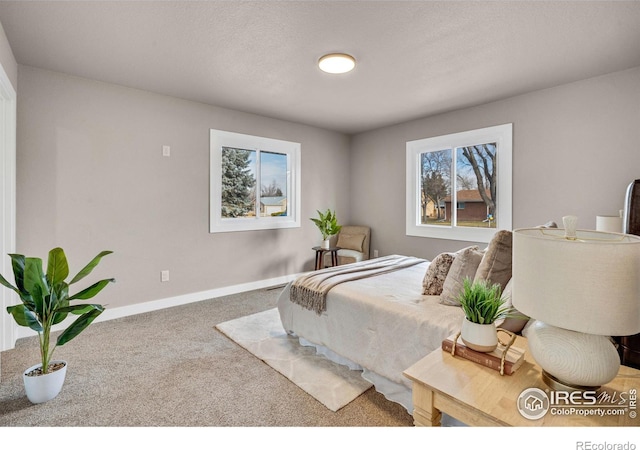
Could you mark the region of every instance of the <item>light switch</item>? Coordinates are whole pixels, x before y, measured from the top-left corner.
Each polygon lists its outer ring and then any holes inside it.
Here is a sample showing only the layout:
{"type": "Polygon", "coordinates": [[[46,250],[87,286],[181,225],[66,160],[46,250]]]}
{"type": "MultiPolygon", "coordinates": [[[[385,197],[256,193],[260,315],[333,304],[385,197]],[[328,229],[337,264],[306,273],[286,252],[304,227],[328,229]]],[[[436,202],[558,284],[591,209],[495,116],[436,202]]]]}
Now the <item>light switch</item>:
{"type": "Polygon", "coordinates": [[[169,157],[170,155],[170,146],[166,145],[163,145],[162,150],[162,155],[166,157],[169,157]]]}
{"type": "Polygon", "coordinates": [[[164,270],[162,271],[161,272],[161,280],[162,282],[166,282],[169,281],[169,270],[164,270]]]}

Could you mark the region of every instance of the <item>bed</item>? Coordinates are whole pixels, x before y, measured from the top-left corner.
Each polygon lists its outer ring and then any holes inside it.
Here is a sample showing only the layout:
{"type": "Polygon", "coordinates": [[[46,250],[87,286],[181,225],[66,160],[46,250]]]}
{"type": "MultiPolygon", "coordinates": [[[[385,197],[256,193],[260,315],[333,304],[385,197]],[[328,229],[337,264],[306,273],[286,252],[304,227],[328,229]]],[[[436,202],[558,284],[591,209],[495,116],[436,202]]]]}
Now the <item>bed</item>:
{"type": "MultiPolygon", "coordinates": [[[[476,247],[468,247],[457,252],[438,255],[433,261],[415,258],[415,263],[399,269],[335,284],[326,294],[326,303],[323,310],[319,311],[292,301],[291,290],[295,288],[296,280],[286,285],[279,297],[277,306],[284,329],[290,334],[298,337],[301,344],[315,346],[318,352],[338,363],[363,371],[362,376],[389,400],[399,403],[412,414],[411,381],[403,376],[403,371],[431,352],[441,347],[442,340],[459,331],[464,314],[461,308],[452,301],[452,277],[460,283],[466,277],[480,275],[494,280],[500,277],[502,288],[506,288],[511,275],[511,232],[500,232],[499,243],[495,237],[486,249],[480,250],[476,247]],[[429,271],[437,282],[436,295],[426,295],[425,281],[429,271]],[[473,261],[469,261],[468,254],[473,256],[473,261]]],[[[391,254],[391,258],[411,258],[391,254]]],[[[367,261],[347,265],[357,267],[367,261]]],[[[339,269],[329,268],[319,272],[339,269]]]]}
{"type": "Polygon", "coordinates": [[[421,263],[392,272],[338,284],[327,293],[326,310],[320,314],[290,301],[291,283],[285,287],[278,300],[278,307],[282,323],[286,331],[299,337],[302,345],[315,345],[318,351],[334,361],[348,366],[355,370],[363,370],[363,377],[375,385],[376,389],[389,399],[400,403],[412,413],[411,384],[402,374],[405,369],[441,345],[442,340],[459,329],[463,315],[461,308],[440,304],[438,295],[422,296],[422,284],[429,262],[425,260],[421,263]]]}

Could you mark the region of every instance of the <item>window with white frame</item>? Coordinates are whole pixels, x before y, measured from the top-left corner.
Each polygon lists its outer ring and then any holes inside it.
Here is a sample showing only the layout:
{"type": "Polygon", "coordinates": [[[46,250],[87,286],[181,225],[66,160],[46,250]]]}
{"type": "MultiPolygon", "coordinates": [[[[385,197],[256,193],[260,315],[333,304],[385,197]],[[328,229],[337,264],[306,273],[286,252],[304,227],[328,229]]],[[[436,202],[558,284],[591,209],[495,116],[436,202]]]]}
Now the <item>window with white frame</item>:
{"type": "Polygon", "coordinates": [[[210,233],[300,227],[300,144],[298,143],[211,129],[210,136],[210,233]]]}
{"type": "Polygon", "coordinates": [[[406,142],[407,200],[406,219],[406,235],[479,242],[489,242],[498,229],[512,229],[512,123],[492,127],[406,142]]]}

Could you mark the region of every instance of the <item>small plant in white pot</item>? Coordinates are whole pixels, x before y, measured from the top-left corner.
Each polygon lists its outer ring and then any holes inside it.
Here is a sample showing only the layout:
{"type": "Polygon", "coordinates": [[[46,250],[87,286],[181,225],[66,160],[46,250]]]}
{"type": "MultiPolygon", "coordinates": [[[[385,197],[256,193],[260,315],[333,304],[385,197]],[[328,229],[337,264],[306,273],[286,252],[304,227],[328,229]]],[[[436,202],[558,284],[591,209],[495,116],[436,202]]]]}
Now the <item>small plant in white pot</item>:
{"type": "Polygon", "coordinates": [[[324,213],[318,210],[319,218],[310,218],[316,225],[320,231],[323,238],[323,242],[322,247],[326,249],[330,248],[330,240],[331,236],[336,235],[341,230],[342,226],[337,224],[337,219],[335,213],[329,209],[324,213]]]}
{"type": "Polygon", "coordinates": [[[510,315],[513,309],[505,305],[505,301],[501,296],[502,290],[499,284],[490,284],[483,280],[473,282],[469,279],[464,279],[463,288],[458,298],[465,315],[461,331],[461,338],[467,347],[480,352],[492,352],[498,345],[497,329],[495,323],[499,319],[504,318],[510,315]]]}
{"type": "Polygon", "coordinates": [[[94,297],[109,283],[115,279],[105,279],[97,282],[73,295],[69,295],[69,287],[89,275],[103,257],[112,251],[103,251],[94,258],[75,276],[69,282],[65,281],[69,274],[69,268],[64,251],[60,248],[54,248],[48,253],[47,272],[43,272],[42,259],[18,254],[10,254],[14,276],[15,286],[11,284],[0,274],[0,284],[16,292],[22,303],[6,308],[18,325],[28,327],[38,333],[41,362],[27,369],[23,375],[27,396],[32,403],[43,403],[56,397],[60,391],[64,382],[67,365],[66,361],[52,361],[53,352],[57,346],[61,346],[73,339],[91,324],[104,310],[103,305],[82,303],[70,304],[75,300],[87,300],[94,297]],[[50,334],[53,326],[62,322],[70,314],[80,316],[58,335],[55,344],[50,344],[50,334]]]}

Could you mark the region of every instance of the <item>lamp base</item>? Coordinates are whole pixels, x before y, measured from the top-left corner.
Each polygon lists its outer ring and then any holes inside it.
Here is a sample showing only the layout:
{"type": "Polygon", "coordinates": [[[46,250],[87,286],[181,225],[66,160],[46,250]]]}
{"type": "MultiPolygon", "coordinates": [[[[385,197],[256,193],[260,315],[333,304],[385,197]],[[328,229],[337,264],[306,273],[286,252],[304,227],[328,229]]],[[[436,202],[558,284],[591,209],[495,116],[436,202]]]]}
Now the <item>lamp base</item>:
{"type": "Polygon", "coordinates": [[[602,386],[587,386],[577,385],[565,382],[557,378],[543,370],[541,376],[544,383],[550,388],[554,390],[558,390],[570,392],[577,391],[594,391],[600,388],[602,386]]]}
{"type": "Polygon", "coordinates": [[[572,387],[593,389],[594,386],[602,386],[614,379],[620,367],[620,360],[617,350],[609,337],[583,333],[567,330],[549,325],[540,321],[535,321],[529,328],[526,333],[529,348],[532,356],[545,373],[549,382],[562,384],[563,388],[572,387]]]}

